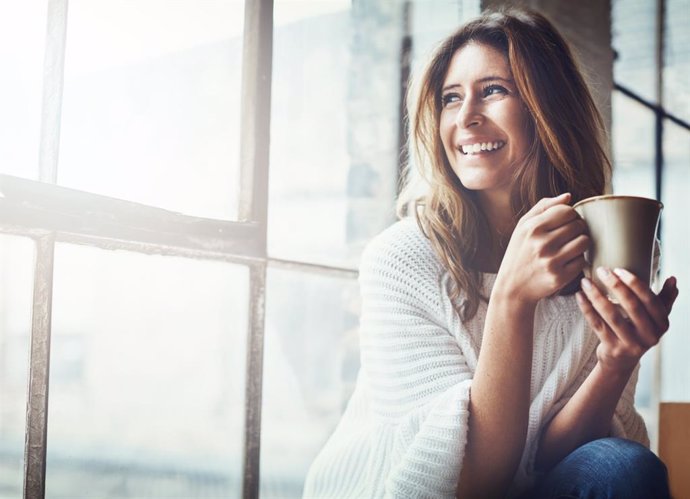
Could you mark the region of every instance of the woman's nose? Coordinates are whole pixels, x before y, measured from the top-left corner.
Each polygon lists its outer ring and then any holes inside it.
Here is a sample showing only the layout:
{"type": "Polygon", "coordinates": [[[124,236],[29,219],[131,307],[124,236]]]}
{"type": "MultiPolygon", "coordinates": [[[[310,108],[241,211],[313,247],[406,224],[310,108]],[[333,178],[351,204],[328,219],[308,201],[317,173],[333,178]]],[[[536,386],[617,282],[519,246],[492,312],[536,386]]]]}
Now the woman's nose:
{"type": "Polygon", "coordinates": [[[474,99],[466,98],[459,109],[456,118],[456,125],[461,128],[468,128],[479,125],[482,122],[483,118],[479,104],[474,99]]]}

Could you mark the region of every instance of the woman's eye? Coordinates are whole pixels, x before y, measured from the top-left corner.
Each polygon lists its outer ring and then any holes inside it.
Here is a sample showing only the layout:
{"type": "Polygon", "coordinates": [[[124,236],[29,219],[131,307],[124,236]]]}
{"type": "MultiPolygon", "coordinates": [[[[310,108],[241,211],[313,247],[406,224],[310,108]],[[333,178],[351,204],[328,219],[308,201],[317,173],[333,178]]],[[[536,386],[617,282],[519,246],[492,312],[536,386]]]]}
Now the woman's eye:
{"type": "Polygon", "coordinates": [[[458,93],[450,93],[448,94],[443,95],[442,100],[442,106],[445,107],[450,104],[455,102],[459,102],[461,99],[458,93]]]}
{"type": "Polygon", "coordinates": [[[491,96],[494,95],[500,95],[498,94],[504,95],[508,93],[507,89],[503,86],[494,84],[495,85],[490,85],[486,87],[485,87],[483,92],[485,97],[491,96]]]}

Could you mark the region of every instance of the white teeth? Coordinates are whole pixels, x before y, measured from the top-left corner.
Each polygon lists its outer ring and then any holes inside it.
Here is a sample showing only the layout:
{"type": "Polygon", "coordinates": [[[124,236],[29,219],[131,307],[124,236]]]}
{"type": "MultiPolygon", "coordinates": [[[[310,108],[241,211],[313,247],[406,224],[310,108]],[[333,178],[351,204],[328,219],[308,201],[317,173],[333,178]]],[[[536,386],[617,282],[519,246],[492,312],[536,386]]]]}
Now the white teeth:
{"type": "Polygon", "coordinates": [[[505,144],[505,141],[497,141],[495,142],[487,142],[471,144],[463,145],[461,147],[461,151],[466,155],[470,155],[475,154],[482,151],[488,151],[488,152],[502,148],[505,144]]]}

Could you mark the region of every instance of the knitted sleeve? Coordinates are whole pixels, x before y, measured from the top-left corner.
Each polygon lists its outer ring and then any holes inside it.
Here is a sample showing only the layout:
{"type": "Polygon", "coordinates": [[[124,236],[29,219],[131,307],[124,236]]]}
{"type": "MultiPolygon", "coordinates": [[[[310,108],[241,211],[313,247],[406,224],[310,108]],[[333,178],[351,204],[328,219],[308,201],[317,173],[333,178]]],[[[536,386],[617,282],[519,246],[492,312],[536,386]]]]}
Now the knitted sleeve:
{"type": "Polygon", "coordinates": [[[392,444],[385,468],[384,496],[398,498],[433,498],[454,497],[466,442],[469,393],[471,374],[456,340],[444,325],[442,270],[427,243],[417,231],[390,231],[372,242],[364,254],[360,272],[360,281],[362,297],[361,340],[362,367],[366,374],[373,419],[393,431],[392,444]]]}

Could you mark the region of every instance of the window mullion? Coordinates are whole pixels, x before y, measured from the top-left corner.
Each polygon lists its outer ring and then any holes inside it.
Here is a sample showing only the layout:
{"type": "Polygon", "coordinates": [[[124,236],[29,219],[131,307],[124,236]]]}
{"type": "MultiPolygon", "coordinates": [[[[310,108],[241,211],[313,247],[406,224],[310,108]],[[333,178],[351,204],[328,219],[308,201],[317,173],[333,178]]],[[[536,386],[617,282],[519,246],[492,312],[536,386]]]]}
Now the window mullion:
{"type": "Polygon", "coordinates": [[[240,151],[241,185],[239,210],[240,220],[255,221],[265,228],[267,223],[269,152],[272,68],[273,0],[245,0],[245,7],[241,102],[241,130],[240,151]]]}
{"type": "Polygon", "coordinates": [[[68,0],[49,0],[47,15],[47,28],[44,61],[42,107],[39,158],[39,177],[41,181],[49,183],[56,183],[60,134],[60,127],[64,74],[64,68],[67,22],[68,0]]]}
{"type": "Polygon", "coordinates": [[[34,283],[30,359],[29,384],[26,418],[24,485],[24,499],[42,499],[45,494],[48,401],[52,296],[53,283],[54,246],[55,242],[52,234],[37,239],[34,283]]]}
{"type": "MultiPolygon", "coordinates": [[[[240,220],[255,222],[259,227],[258,242],[262,256],[266,255],[268,199],[268,175],[269,165],[273,27],[273,0],[245,0],[241,104],[240,171],[240,193],[239,214],[240,220]]],[[[247,499],[258,499],[260,484],[260,452],[263,358],[265,318],[266,264],[265,259],[250,267],[250,293],[247,356],[247,368],[245,409],[245,430],[242,498],[247,499]]]]}

